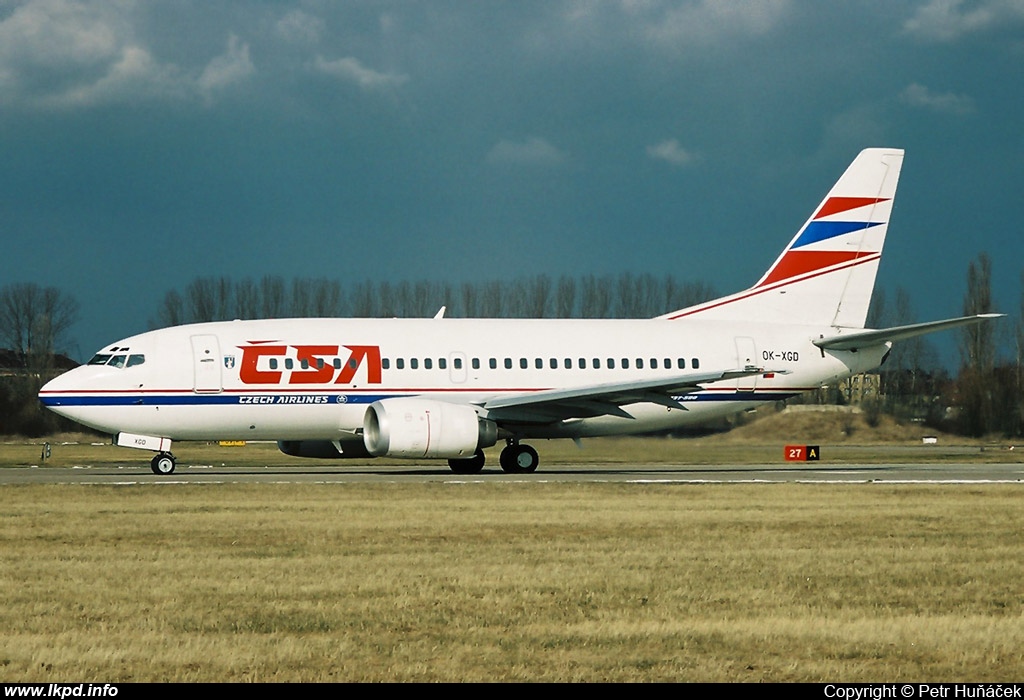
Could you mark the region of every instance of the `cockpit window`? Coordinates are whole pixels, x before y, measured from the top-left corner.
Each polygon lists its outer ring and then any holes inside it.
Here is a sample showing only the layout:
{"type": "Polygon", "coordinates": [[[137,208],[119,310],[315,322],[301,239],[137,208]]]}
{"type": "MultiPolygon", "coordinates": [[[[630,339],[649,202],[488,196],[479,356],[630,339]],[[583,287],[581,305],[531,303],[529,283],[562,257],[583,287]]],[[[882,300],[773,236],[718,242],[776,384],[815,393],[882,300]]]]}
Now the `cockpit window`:
{"type": "Polygon", "coordinates": [[[101,353],[95,355],[89,360],[88,365],[106,365],[117,368],[134,367],[145,363],[145,354],[132,354],[128,355],[122,354],[117,354],[101,353]]]}

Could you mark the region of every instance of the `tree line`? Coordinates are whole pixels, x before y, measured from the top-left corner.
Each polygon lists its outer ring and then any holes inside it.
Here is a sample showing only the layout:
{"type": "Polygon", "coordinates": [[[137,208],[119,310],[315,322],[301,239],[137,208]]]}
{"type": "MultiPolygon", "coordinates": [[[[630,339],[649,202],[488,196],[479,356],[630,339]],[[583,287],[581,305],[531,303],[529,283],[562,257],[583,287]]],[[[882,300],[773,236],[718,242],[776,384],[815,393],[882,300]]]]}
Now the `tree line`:
{"type": "Polygon", "coordinates": [[[658,278],[652,274],[626,274],[552,277],[544,274],[513,279],[459,284],[422,280],[413,282],[363,281],[346,288],[337,280],[298,278],[289,281],[279,276],[233,280],[228,277],[205,277],[192,280],[182,291],[167,291],[151,324],[156,327],[220,320],[297,317],[433,317],[443,305],[446,317],[485,318],[649,318],[716,297],[714,289],[704,282],[680,282],[670,275],[658,278]]]}
{"type": "MultiPolygon", "coordinates": [[[[540,318],[648,318],[715,298],[715,289],[703,282],[680,282],[673,277],[626,273],[619,275],[557,276],[540,275],[475,283],[362,281],[346,287],[336,280],[266,276],[258,278],[201,277],[165,294],[149,324],[154,328],[197,322],[242,319],[298,317],[433,317],[443,305],[447,317],[540,318]]],[[[879,373],[879,391],[865,402],[869,410],[893,415],[900,420],[920,420],[937,429],[972,436],[1000,433],[1009,437],[1024,437],[1024,275],[1022,271],[1020,307],[1015,319],[966,327],[959,334],[960,363],[954,375],[940,365],[936,351],[926,336],[897,342],[879,373]]],[[[69,343],[68,333],[79,315],[75,300],[57,288],[20,284],[0,288],[0,434],[40,435],[73,428],[73,424],[41,408],[35,398],[42,383],[62,369],[59,352],[69,343]]],[[[908,291],[898,287],[891,298],[882,288],[875,290],[867,326],[879,328],[917,323],[908,291]]],[[[968,265],[963,315],[996,312],[991,291],[991,260],[983,253],[968,265]]],[[[847,400],[837,389],[820,392],[817,400],[842,403],[847,400]]]]}

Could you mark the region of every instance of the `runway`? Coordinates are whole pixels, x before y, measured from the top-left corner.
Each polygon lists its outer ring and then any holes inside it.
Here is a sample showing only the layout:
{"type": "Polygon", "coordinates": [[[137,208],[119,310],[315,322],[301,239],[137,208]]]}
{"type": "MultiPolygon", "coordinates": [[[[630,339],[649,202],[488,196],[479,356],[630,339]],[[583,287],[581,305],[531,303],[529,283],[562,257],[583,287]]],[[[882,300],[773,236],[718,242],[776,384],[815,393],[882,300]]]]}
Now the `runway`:
{"type": "Polygon", "coordinates": [[[774,464],[752,465],[650,465],[594,464],[554,465],[531,474],[508,475],[496,468],[487,468],[477,475],[458,475],[437,464],[336,466],[240,467],[180,464],[173,475],[157,476],[145,465],[58,467],[16,467],[0,469],[0,485],[21,484],[150,485],[253,483],[276,484],[320,483],[405,483],[428,482],[465,483],[630,483],[641,484],[756,483],[885,484],[918,483],[947,484],[1024,483],[1024,463],[860,464],[824,465],[807,463],[798,466],[774,464]]]}

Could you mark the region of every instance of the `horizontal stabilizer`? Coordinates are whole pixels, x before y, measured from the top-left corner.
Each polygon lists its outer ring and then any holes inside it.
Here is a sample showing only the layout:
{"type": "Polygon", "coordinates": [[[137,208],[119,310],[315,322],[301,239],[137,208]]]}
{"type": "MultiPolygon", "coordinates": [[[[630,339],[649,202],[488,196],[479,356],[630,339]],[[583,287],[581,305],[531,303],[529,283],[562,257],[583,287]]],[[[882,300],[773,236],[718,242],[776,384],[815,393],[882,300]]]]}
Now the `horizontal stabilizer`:
{"type": "Polygon", "coordinates": [[[931,322],[908,325],[878,330],[855,330],[851,332],[814,340],[813,342],[818,348],[836,350],[857,350],[861,348],[881,345],[887,342],[897,341],[952,328],[975,324],[1002,317],[1004,314],[990,313],[931,322]]]}

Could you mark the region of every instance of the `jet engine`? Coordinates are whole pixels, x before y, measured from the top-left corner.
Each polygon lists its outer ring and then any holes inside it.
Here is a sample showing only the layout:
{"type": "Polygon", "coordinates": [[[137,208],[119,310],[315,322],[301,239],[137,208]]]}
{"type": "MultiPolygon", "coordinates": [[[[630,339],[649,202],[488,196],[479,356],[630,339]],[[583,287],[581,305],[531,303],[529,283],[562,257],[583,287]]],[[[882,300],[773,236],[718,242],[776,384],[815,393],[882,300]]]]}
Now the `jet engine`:
{"type": "Polygon", "coordinates": [[[365,414],[363,437],[366,449],[373,455],[407,458],[437,458],[466,459],[472,457],[478,449],[494,445],[497,440],[497,427],[494,422],[480,417],[472,406],[415,398],[395,398],[376,401],[369,406],[365,414]]]}

